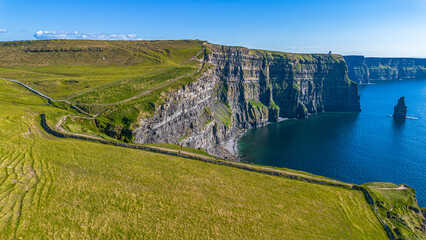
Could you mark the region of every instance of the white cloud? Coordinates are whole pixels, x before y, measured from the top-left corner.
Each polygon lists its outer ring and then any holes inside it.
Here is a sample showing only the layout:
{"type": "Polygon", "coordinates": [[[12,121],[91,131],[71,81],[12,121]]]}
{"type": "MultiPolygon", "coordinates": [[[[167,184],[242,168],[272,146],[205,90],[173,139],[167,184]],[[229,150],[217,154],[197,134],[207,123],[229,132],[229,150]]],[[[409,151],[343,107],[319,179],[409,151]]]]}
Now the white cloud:
{"type": "Polygon", "coordinates": [[[113,34],[93,33],[81,33],[77,31],[72,32],[54,31],[45,31],[39,30],[33,35],[37,39],[76,39],[99,40],[139,40],[136,34],[113,34]]]}
{"type": "Polygon", "coordinates": [[[6,33],[8,31],[5,29],[0,29],[0,33],[6,33]]]}

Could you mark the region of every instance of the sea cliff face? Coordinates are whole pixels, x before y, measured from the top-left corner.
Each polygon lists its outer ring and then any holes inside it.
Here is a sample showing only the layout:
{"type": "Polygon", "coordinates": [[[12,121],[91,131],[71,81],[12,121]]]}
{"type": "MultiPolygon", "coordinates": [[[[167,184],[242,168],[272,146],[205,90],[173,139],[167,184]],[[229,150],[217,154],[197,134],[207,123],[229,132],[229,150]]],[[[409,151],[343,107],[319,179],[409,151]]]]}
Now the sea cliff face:
{"type": "Polygon", "coordinates": [[[344,56],[345,59],[348,66],[348,74],[350,79],[358,83],[369,83],[370,81],[383,80],[406,79],[413,79],[426,78],[426,59],[408,58],[373,58],[361,56],[344,56]]]}
{"type": "Polygon", "coordinates": [[[350,81],[347,75],[347,66],[342,56],[334,55],[291,54],[258,50],[251,50],[239,47],[229,47],[205,44],[205,53],[203,61],[208,68],[196,81],[183,87],[178,91],[170,95],[166,103],[159,107],[152,118],[141,120],[138,128],[134,131],[136,143],[167,142],[197,148],[202,148],[211,154],[227,158],[233,158],[233,139],[246,129],[264,126],[269,122],[278,121],[279,118],[303,118],[311,114],[328,111],[360,111],[360,103],[357,84],[350,81]]]}

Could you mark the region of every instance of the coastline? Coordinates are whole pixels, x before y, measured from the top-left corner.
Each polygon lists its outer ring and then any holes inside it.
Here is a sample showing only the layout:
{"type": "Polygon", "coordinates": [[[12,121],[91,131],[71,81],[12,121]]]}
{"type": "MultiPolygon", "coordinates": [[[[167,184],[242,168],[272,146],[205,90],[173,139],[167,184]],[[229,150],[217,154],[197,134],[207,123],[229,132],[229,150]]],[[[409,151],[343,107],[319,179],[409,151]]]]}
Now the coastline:
{"type": "Polygon", "coordinates": [[[225,142],[224,146],[229,155],[233,157],[235,161],[240,162],[241,162],[242,159],[241,158],[238,154],[238,145],[239,139],[250,129],[244,129],[237,132],[236,131],[235,135],[225,142]]]}

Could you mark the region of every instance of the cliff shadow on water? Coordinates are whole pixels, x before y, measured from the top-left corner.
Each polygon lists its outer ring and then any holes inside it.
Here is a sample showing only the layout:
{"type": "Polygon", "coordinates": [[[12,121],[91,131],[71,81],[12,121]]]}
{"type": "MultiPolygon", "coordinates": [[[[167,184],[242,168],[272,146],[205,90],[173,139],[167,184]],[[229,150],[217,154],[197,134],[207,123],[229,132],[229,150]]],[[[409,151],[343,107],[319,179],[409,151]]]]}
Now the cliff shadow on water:
{"type": "Polygon", "coordinates": [[[248,130],[246,134],[240,138],[238,148],[240,157],[246,162],[290,168],[314,173],[318,172],[318,165],[326,168],[338,164],[333,162],[345,157],[337,149],[352,147],[349,136],[356,134],[356,129],[353,128],[359,117],[359,113],[334,113],[322,113],[317,115],[313,115],[306,119],[295,119],[285,120],[278,123],[272,123],[262,128],[248,130]],[[337,143],[331,145],[327,144],[328,137],[337,143]],[[314,158],[311,156],[325,151],[328,154],[318,154],[314,158]]]}

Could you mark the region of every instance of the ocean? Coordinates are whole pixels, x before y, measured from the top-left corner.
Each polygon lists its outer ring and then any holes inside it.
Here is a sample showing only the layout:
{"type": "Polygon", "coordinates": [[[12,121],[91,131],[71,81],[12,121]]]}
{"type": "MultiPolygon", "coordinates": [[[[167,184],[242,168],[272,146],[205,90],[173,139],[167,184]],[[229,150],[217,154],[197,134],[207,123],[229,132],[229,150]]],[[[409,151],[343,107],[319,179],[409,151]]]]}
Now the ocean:
{"type": "Polygon", "coordinates": [[[367,85],[360,85],[359,90],[361,97],[361,113],[322,113],[305,119],[285,120],[278,123],[271,123],[264,127],[248,130],[238,141],[238,154],[244,161],[264,165],[296,169],[352,183],[359,184],[376,181],[406,184],[416,189],[418,202],[421,207],[426,207],[426,79],[424,80],[404,80],[382,81],[367,85]],[[405,97],[406,104],[408,108],[407,119],[400,121],[392,119],[393,109],[401,95],[405,97]]]}

